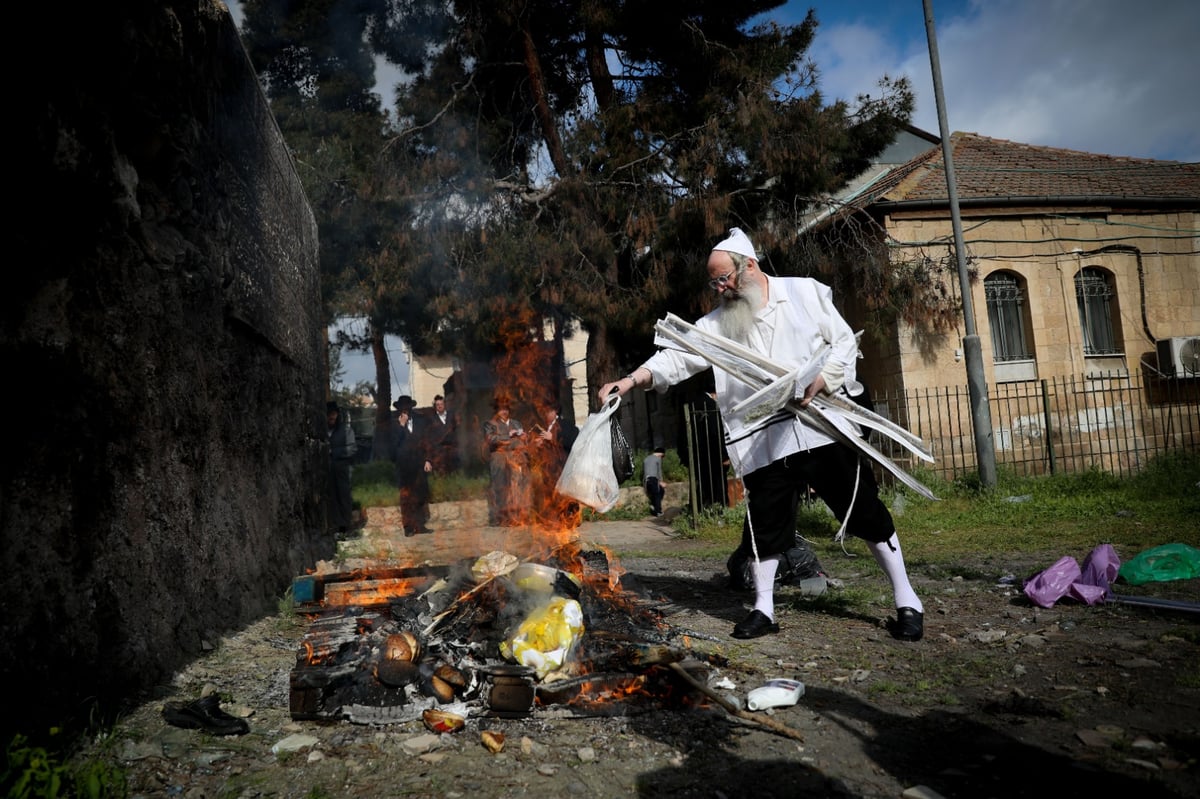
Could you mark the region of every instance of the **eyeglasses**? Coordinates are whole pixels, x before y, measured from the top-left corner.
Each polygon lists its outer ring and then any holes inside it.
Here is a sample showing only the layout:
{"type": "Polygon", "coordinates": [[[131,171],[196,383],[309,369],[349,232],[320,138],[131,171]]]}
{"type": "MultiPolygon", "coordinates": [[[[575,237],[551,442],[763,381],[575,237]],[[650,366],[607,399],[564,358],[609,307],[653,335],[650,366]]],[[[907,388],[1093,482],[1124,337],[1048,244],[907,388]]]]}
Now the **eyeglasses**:
{"type": "Polygon", "coordinates": [[[736,268],[723,275],[708,281],[709,287],[714,290],[725,287],[735,275],[737,270],[736,268]]]}

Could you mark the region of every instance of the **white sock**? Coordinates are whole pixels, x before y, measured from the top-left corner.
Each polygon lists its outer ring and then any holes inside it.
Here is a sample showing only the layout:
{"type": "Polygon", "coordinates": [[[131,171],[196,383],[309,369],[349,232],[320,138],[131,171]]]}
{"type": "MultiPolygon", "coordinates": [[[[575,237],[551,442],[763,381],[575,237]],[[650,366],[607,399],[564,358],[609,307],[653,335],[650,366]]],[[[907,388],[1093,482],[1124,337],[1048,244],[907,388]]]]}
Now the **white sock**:
{"type": "Polygon", "coordinates": [[[770,556],[759,560],[752,563],[755,592],[755,608],[774,621],[774,606],[773,602],[774,580],[781,556],[770,556]]]}
{"type": "Polygon", "coordinates": [[[901,549],[897,536],[893,534],[888,541],[877,543],[867,543],[876,561],[884,571],[893,589],[896,608],[909,607],[923,614],[923,605],[912,587],[907,574],[901,549]]]}

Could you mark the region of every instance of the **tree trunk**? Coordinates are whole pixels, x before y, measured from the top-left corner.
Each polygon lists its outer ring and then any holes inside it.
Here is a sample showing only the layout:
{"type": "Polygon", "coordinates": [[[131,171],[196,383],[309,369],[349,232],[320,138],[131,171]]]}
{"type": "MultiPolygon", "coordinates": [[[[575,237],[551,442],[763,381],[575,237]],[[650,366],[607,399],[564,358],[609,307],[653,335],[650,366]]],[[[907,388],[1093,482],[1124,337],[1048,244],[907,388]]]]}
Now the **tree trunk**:
{"type": "MultiPolygon", "coordinates": [[[[615,100],[615,90],[612,76],[607,63],[602,31],[592,24],[588,24],[584,39],[589,73],[598,108],[603,112],[612,108],[615,100]]],[[[597,16],[597,12],[588,7],[597,0],[585,4],[584,20],[592,20],[597,16]]]]}
{"type": "Polygon", "coordinates": [[[600,321],[590,327],[587,348],[587,377],[589,389],[588,404],[589,412],[597,412],[601,406],[597,393],[600,386],[615,379],[622,374],[618,357],[609,344],[607,323],[600,321]]]}
{"type": "Polygon", "coordinates": [[[372,445],[372,460],[378,460],[390,458],[392,422],[391,370],[385,346],[385,335],[375,326],[369,322],[371,348],[376,372],[376,400],[375,427],[372,445]]]}
{"type": "Polygon", "coordinates": [[[560,177],[568,177],[568,165],[549,102],[546,96],[545,84],[538,54],[528,24],[522,26],[525,62],[530,79],[530,83],[534,98],[536,114],[542,129],[543,139],[547,146],[548,154],[560,177]]]}

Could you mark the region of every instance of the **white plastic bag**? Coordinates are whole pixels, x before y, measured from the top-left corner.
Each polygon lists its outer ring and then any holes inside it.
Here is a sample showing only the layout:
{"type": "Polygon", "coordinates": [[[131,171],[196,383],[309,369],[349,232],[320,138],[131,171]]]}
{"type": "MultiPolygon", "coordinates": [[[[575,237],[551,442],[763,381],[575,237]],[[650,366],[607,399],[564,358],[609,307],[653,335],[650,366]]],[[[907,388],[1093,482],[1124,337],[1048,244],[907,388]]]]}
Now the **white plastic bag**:
{"type": "Polygon", "coordinates": [[[569,454],[556,486],[558,493],[572,498],[602,514],[612,509],[619,498],[619,485],[613,466],[611,418],[620,403],[620,395],[612,394],[599,411],[587,417],[569,454]]]}

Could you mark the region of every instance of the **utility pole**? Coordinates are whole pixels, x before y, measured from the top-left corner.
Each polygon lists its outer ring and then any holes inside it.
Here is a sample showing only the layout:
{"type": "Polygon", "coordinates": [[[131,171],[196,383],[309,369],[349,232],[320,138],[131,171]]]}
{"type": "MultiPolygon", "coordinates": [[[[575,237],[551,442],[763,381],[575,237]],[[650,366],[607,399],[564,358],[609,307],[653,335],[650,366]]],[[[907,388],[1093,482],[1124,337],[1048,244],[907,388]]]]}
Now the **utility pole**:
{"type": "Polygon", "coordinates": [[[932,5],[932,0],[923,0],[925,22],[946,178],[966,332],[963,343],[971,409],[971,414],[979,474],[983,486],[990,488],[995,486],[997,481],[993,435],[982,357],[981,343],[976,329],[958,201],[956,182],[950,145],[950,135],[945,108],[932,5]]]}

